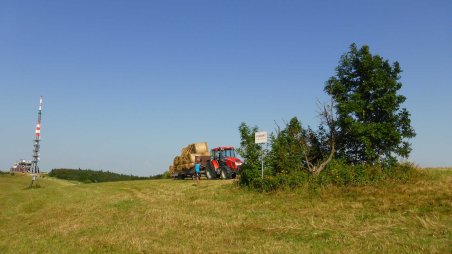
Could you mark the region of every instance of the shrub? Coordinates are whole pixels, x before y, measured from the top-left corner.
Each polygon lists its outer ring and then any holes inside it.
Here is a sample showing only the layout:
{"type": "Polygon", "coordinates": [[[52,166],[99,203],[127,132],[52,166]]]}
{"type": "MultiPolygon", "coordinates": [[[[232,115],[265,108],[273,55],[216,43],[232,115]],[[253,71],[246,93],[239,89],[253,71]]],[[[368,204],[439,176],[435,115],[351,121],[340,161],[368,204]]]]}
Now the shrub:
{"type": "Polygon", "coordinates": [[[346,186],[360,186],[382,184],[389,182],[400,183],[405,183],[414,180],[423,174],[411,163],[397,164],[391,167],[385,167],[379,164],[373,165],[364,164],[350,165],[342,160],[333,160],[323,172],[316,176],[311,175],[307,171],[303,170],[282,174],[278,174],[274,175],[270,174],[270,169],[262,180],[260,170],[254,169],[249,169],[245,170],[238,184],[244,187],[262,192],[272,192],[278,190],[291,190],[305,186],[312,190],[322,187],[330,185],[345,187],[346,186]]]}
{"type": "Polygon", "coordinates": [[[261,174],[260,172],[260,168],[255,165],[251,164],[253,165],[248,164],[246,160],[245,162],[242,166],[242,171],[239,180],[239,185],[244,186],[251,186],[255,184],[253,183],[256,179],[260,179],[261,174]]]}
{"type": "Polygon", "coordinates": [[[121,181],[134,180],[140,180],[149,179],[149,177],[142,177],[130,175],[120,174],[115,173],[107,171],[105,172],[101,170],[99,171],[92,170],[70,169],[53,169],[49,172],[49,176],[67,180],[72,180],[81,182],[85,183],[102,182],[121,181]]]}

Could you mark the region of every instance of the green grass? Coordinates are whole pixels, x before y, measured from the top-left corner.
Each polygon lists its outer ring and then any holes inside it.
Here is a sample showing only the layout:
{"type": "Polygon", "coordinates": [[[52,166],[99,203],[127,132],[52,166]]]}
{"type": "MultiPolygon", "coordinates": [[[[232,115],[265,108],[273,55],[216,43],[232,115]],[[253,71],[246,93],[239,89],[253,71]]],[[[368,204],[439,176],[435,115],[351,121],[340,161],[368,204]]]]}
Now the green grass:
{"type": "Polygon", "coordinates": [[[300,190],[295,193],[281,192],[266,194],[245,191],[238,188],[229,181],[202,181],[198,187],[191,181],[153,180],[90,184],[79,184],[47,177],[41,180],[41,188],[26,189],[31,177],[22,175],[0,175],[0,253],[226,253],[441,253],[452,253],[452,170],[442,170],[430,169],[424,177],[414,183],[364,187],[327,187],[316,192],[300,190]]]}

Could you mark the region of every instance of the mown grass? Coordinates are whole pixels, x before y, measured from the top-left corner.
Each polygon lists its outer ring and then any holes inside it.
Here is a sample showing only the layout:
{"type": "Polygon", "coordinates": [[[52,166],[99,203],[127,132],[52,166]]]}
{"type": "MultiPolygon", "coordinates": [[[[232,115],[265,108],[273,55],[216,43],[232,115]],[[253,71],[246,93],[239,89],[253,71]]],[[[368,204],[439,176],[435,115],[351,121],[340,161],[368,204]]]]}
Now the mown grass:
{"type": "Polygon", "coordinates": [[[229,181],[202,181],[198,187],[191,181],[158,180],[87,184],[79,184],[51,178],[41,179],[41,188],[26,189],[31,177],[20,175],[0,175],[0,253],[334,253],[452,253],[452,170],[429,169],[423,178],[413,183],[363,187],[327,187],[314,192],[306,190],[265,194],[246,191],[238,188],[229,181]]]}

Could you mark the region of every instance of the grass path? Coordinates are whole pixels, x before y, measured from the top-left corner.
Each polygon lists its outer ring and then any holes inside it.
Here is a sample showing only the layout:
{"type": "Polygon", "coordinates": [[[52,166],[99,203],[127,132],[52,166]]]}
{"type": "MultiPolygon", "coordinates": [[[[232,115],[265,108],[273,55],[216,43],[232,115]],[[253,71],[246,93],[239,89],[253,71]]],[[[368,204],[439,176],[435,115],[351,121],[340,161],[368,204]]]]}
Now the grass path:
{"type": "Polygon", "coordinates": [[[154,180],[90,184],[76,184],[58,179],[46,178],[41,180],[42,188],[29,190],[25,189],[30,180],[28,176],[0,175],[0,253],[226,253],[330,253],[334,252],[361,253],[452,253],[452,170],[430,170],[425,179],[409,184],[354,188],[342,188],[330,187],[315,193],[300,190],[296,193],[281,192],[270,194],[263,194],[244,191],[237,188],[229,181],[201,181],[200,186],[194,185],[193,181],[154,180]]]}

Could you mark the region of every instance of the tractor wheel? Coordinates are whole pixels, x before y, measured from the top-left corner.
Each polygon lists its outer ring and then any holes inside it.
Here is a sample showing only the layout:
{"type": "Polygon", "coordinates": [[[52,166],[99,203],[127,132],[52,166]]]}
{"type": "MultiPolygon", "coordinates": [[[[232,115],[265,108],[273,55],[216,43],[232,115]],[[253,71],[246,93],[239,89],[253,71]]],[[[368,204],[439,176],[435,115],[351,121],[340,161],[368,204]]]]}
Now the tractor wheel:
{"type": "Polygon", "coordinates": [[[220,172],[221,179],[230,179],[231,177],[231,173],[229,168],[228,167],[225,167],[221,168],[221,174],[220,172]]]}
{"type": "Polygon", "coordinates": [[[231,178],[234,179],[236,178],[237,174],[235,172],[231,174],[231,178]]]}
{"type": "Polygon", "coordinates": [[[207,179],[210,180],[216,179],[216,175],[217,177],[215,170],[212,170],[211,167],[207,166],[209,167],[206,167],[205,172],[207,179]]]}

